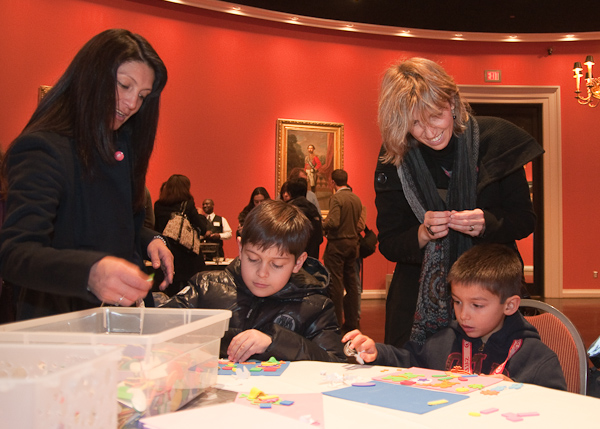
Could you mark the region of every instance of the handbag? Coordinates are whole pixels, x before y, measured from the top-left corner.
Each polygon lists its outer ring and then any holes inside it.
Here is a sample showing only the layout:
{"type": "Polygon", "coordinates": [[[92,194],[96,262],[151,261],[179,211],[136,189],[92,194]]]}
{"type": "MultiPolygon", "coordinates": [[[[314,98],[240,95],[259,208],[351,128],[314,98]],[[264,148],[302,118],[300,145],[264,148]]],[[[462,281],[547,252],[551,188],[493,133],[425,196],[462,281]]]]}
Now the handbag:
{"type": "Polygon", "coordinates": [[[171,217],[164,229],[161,235],[172,239],[191,251],[196,254],[200,254],[200,240],[198,234],[198,232],[191,224],[185,213],[188,201],[182,202],[181,211],[172,213],[171,217]]]}
{"type": "Polygon", "coordinates": [[[361,234],[359,234],[359,252],[360,258],[365,258],[371,255],[376,251],[377,241],[378,241],[377,236],[374,231],[365,226],[364,232],[364,236],[361,234]]]}

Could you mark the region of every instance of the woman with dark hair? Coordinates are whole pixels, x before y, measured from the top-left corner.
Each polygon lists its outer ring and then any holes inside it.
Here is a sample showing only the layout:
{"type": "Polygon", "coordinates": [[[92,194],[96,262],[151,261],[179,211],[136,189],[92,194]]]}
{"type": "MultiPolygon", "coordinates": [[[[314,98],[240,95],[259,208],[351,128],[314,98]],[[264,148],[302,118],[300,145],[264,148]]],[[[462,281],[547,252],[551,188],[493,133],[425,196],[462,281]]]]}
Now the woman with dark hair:
{"type": "Polygon", "coordinates": [[[161,287],[166,287],[173,277],[173,258],[163,239],[150,229],[143,228],[146,173],[157,130],[160,97],[167,80],[167,70],[157,53],[142,36],[120,29],[111,29],[96,35],[82,47],[59,80],[41,101],[25,128],[8,149],[2,171],[7,190],[6,217],[0,236],[0,271],[4,279],[18,289],[18,320],[90,308],[104,303],[129,306],[146,298],[146,305],[152,305],[148,276],[142,271],[144,258],[151,260],[155,269],[162,267],[166,278],[161,287]]]}
{"type": "Polygon", "coordinates": [[[279,199],[285,202],[288,202],[292,199],[288,190],[289,181],[285,181],[280,188],[279,199]]]}
{"type": "Polygon", "coordinates": [[[242,230],[244,221],[248,213],[255,207],[262,203],[263,201],[271,199],[269,194],[267,190],[263,187],[258,187],[253,190],[251,195],[249,203],[243,209],[238,216],[238,221],[239,223],[236,235],[239,236],[242,230]]]}
{"type": "MultiPolygon", "coordinates": [[[[173,215],[183,211],[191,224],[198,232],[199,236],[205,236],[208,226],[207,219],[198,213],[191,191],[191,183],[189,178],[184,175],[175,174],[170,177],[161,188],[159,199],[154,203],[155,223],[154,230],[162,232],[173,215]]],[[[197,254],[172,239],[165,237],[168,241],[169,245],[174,257],[175,272],[172,284],[164,291],[167,295],[171,296],[177,293],[193,275],[205,268],[203,253],[197,254]]],[[[155,278],[155,283],[163,280],[160,271],[155,278]]]]}

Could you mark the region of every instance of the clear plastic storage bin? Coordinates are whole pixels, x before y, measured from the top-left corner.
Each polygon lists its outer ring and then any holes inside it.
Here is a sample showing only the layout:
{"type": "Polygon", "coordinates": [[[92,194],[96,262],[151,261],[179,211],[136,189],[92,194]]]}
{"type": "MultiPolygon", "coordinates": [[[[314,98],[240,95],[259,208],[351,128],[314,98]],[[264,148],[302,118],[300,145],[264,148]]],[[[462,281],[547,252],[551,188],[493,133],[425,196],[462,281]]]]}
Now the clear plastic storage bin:
{"type": "Polygon", "coordinates": [[[115,399],[115,386],[117,382],[117,366],[121,356],[120,349],[113,347],[94,347],[75,345],[41,345],[1,344],[0,349],[0,423],[3,428],[20,429],[44,429],[48,428],[95,429],[115,428],[117,424],[117,403],[115,399]]]}
{"type": "Polygon", "coordinates": [[[0,326],[0,342],[32,344],[49,343],[56,344],[121,345],[122,355],[117,372],[118,426],[122,428],[136,427],[139,418],[177,410],[216,382],[220,340],[228,327],[231,312],[227,310],[101,307],[93,309],[19,322],[0,326]]]}

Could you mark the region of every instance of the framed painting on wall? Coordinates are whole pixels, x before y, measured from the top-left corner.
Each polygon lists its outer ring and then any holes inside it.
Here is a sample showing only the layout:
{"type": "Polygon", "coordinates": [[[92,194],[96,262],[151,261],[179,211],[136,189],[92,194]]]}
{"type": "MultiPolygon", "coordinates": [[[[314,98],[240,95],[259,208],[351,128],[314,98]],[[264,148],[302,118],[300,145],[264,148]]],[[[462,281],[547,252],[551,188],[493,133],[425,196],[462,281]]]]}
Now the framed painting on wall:
{"type": "Polygon", "coordinates": [[[324,218],[329,211],[329,199],[333,193],[330,183],[330,177],[333,170],[343,168],[343,148],[344,126],[340,123],[336,123],[285,119],[277,119],[277,126],[276,193],[279,193],[280,188],[288,179],[291,173],[302,171],[307,175],[308,188],[316,194],[324,218]]]}

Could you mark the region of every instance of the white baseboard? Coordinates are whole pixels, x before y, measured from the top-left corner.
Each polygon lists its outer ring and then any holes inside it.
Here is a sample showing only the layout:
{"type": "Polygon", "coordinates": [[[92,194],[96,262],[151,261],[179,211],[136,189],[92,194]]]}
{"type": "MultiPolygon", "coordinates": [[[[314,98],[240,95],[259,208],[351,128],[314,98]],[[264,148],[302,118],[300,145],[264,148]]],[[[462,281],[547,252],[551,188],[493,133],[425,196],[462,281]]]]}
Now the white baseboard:
{"type": "Polygon", "coordinates": [[[364,290],[362,294],[361,295],[361,299],[365,300],[366,299],[385,299],[386,297],[386,291],[382,290],[364,290]]]}
{"type": "Polygon", "coordinates": [[[600,298],[600,289],[563,289],[561,298],[600,298]]]}

